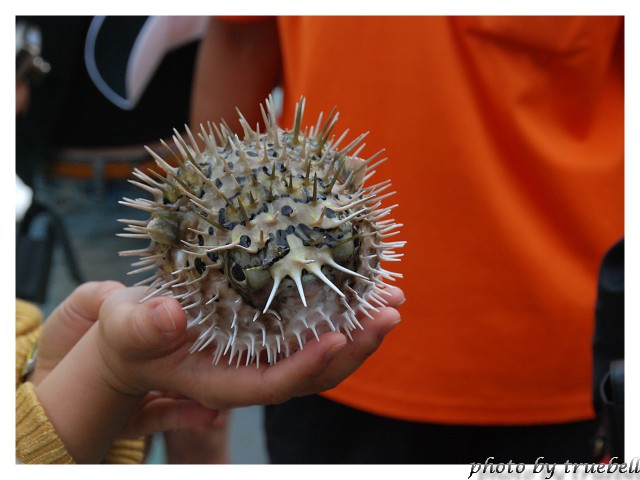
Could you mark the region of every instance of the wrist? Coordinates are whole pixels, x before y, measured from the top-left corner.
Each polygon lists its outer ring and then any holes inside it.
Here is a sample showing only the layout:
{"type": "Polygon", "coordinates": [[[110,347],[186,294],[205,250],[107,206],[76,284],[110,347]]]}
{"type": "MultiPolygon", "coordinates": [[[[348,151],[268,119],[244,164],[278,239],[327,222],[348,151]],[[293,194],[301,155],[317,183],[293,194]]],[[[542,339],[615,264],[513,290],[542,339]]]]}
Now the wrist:
{"type": "Polygon", "coordinates": [[[20,462],[30,464],[74,463],[73,459],[68,452],[66,447],[59,437],[58,433],[47,417],[35,393],[34,383],[28,382],[22,384],[16,391],[16,457],[20,462]]]}
{"type": "Polygon", "coordinates": [[[97,350],[97,328],[92,327],[52,371],[36,387],[36,394],[43,408],[72,457],[79,463],[89,463],[100,462],[142,399],[142,395],[132,395],[119,388],[104,360],[97,350]]]}
{"type": "Polygon", "coordinates": [[[142,397],[148,390],[137,381],[135,373],[136,369],[135,361],[125,359],[122,354],[110,346],[106,340],[98,325],[95,332],[96,370],[101,381],[116,393],[125,397],[142,397]]]}

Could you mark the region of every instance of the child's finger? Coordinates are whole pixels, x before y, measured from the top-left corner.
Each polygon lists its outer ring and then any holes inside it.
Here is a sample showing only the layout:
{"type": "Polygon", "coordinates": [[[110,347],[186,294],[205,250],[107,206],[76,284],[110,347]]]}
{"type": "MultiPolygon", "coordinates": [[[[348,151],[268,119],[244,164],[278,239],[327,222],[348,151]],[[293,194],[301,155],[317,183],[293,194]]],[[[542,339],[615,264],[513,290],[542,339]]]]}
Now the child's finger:
{"type": "Polygon", "coordinates": [[[139,302],[145,293],[145,289],[129,288],[116,292],[107,298],[100,313],[101,321],[105,336],[113,349],[117,350],[123,355],[132,359],[147,359],[160,357],[172,351],[183,340],[186,330],[187,319],[185,314],[176,300],[169,297],[160,297],[151,299],[143,303],[139,302]]]}

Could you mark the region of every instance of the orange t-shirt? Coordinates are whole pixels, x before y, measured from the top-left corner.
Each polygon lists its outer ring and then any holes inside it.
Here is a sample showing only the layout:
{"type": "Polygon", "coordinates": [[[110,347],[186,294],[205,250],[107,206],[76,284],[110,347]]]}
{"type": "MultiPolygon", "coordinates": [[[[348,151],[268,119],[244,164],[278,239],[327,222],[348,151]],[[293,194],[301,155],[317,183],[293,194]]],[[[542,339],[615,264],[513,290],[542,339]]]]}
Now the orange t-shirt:
{"type": "Polygon", "coordinates": [[[623,235],[623,99],[622,18],[616,17],[280,17],[279,22],[284,70],[284,126],[293,126],[292,109],[302,93],[307,97],[305,122],[313,126],[319,112],[337,106],[341,116],[335,132],[350,128],[349,138],[370,130],[363,158],[385,147],[389,161],[378,169],[377,180],[391,179],[398,194],[384,203],[400,203],[393,216],[404,225],[396,240],[408,240],[403,261],[386,266],[405,275],[397,284],[403,288],[408,300],[400,309],[404,321],[386,338],[381,348],[355,374],[325,396],[339,402],[377,414],[417,421],[464,424],[535,424],[591,418],[591,346],[598,265],[605,250],[623,235]]]}

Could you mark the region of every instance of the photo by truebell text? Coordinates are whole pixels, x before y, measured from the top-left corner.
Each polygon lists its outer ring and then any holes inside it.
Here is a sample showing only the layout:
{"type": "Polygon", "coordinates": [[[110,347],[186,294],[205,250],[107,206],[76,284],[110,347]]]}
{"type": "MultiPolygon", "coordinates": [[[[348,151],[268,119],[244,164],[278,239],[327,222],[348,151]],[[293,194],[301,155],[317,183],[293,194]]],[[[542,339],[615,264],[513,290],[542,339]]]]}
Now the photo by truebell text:
{"type": "Polygon", "coordinates": [[[486,474],[522,474],[527,473],[538,474],[538,478],[542,478],[546,480],[562,478],[567,474],[574,478],[580,478],[584,475],[600,474],[606,474],[606,478],[635,478],[640,471],[640,457],[634,457],[627,463],[613,463],[619,460],[618,457],[612,457],[608,463],[572,463],[568,461],[558,464],[545,462],[543,457],[538,457],[533,465],[528,465],[511,461],[507,462],[494,463],[495,457],[489,457],[482,463],[472,463],[468,480],[477,474],[480,479],[486,474]]]}

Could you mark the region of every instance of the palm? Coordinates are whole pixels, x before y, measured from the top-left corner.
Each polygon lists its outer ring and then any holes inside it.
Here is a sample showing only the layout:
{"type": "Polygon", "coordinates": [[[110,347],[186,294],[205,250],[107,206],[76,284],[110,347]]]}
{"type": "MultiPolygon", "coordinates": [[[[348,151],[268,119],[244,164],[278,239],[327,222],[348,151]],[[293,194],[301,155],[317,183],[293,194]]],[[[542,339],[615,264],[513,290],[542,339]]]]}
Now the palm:
{"type": "MultiPolygon", "coordinates": [[[[349,343],[342,333],[333,332],[322,335],[319,341],[310,341],[302,350],[272,366],[237,366],[222,362],[213,365],[210,352],[189,353],[192,343],[191,332],[186,331],[186,317],[176,300],[165,297],[151,299],[143,304],[137,303],[144,295],[144,289],[131,288],[117,291],[105,301],[104,310],[109,321],[102,322],[103,354],[111,357],[117,377],[113,383],[126,393],[137,393],[156,388],[177,392],[213,409],[227,408],[246,405],[279,403],[291,397],[322,391],[335,386],[357,368],[380,344],[384,336],[398,321],[398,311],[389,307],[383,308],[371,319],[361,319],[364,330],[355,332],[353,341],[349,343]],[[153,312],[169,312],[170,321],[165,318],[167,324],[175,324],[175,332],[162,332],[154,328],[155,318],[153,312]]],[[[397,305],[402,297],[402,291],[390,288],[389,305],[397,305]]]]}

